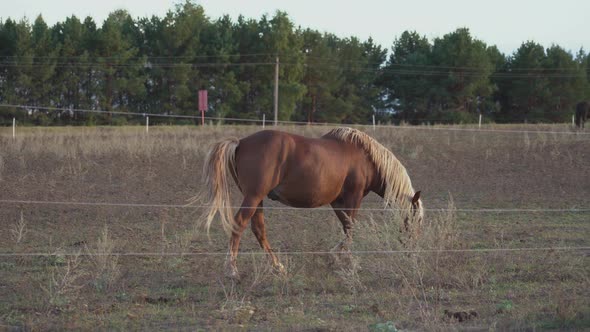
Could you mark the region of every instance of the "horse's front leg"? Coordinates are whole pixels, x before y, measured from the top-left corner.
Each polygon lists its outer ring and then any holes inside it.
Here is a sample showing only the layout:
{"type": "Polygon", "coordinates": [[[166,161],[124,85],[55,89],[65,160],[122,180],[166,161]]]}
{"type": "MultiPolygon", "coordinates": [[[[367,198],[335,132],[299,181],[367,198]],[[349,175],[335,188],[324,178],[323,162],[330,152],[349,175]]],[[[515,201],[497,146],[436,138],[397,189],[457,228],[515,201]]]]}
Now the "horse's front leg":
{"type": "Polygon", "coordinates": [[[334,249],[349,251],[352,244],[352,229],[356,220],[356,214],[361,204],[362,198],[363,200],[362,191],[358,190],[352,190],[347,194],[343,195],[330,204],[334,210],[334,212],[342,224],[342,228],[344,232],[345,238],[334,249]]]}
{"type": "Polygon", "coordinates": [[[341,210],[334,210],[337,216],[341,222],[345,236],[345,238],[336,245],[331,251],[345,251],[349,252],[351,248],[352,242],[352,232],[354,221],[347,213],[341,210]]]}
{"type": "Polygon", "coordinates": [[[351,258],[351,249],[353,237],[353,228],[357,211],[360,205],[360,201],[362,197],[358,198],[353,196],[351,196],[337,200],[331,203],[335,213],[340,221],[342,225],[345,236],[346,237],[331,250],[340,254],[345,253],[351,258]]]}

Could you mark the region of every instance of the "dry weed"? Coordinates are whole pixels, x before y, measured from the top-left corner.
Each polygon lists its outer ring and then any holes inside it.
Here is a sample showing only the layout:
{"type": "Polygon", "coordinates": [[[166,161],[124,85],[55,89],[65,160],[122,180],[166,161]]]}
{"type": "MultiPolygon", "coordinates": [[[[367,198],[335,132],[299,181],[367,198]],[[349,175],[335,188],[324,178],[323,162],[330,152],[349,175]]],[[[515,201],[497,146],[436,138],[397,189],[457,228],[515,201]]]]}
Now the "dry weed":
{"type": "MultiPolygon", "coordinates": [[[[446,298],[447,288],[469,291],[484,285],[488,272],[482,262],[466,253],[454,250],[463,248],[461,232],[457,223],[456,209],[452,199],[450,199],[445,210],[430,213],[425,218],[420,237],[408,238],[407,234],[398,232],[402,219],[398,211],[393,211],[384,221],[373,215],[365,222],[357,224],[361,227],[357,233],[357,242],[367,250],[393,251],[380,257],[367,256],[367,260],[374,260],[367,263],[377,275],[394,276],[393,282],[400,292],[409,296],[412,300],[412,305],[408,307],[408,315],[419,317],[420,322],[433,328],[442,323],[442,300],[446,298]],[[391,219],[397,221],[392,224],[391,219]]],[[[346,270],[346,286],[354,290],[357,285],[354,270],[346,270]]],[[[410,223],[412,229],[418,227],[417,223],[410,223]]],[[[342,277],[345,273],[339,271],[342,277]]],[[[413,234],[416,230],[410,229],[413,234]]]]}
{"type": "Polygon", "coordinates": [[[114,254],[115,247],[115,243],[109,235],[108,226],[105,225],[97,241],[94,249],[87,247],[86,248],[92,267],[91,272],[95,288],[100,291],[104,291],[110,289],[115,283],[120,275],[120,271],[118,259],[118,255],[114,254]]]}
{"type": "Polygon", "coordinates": [[[175,232],[172,236],[167,235],[167,225],[169,222],[169,211],[165,209],[159,214],[160,226],[160,250],[161,254],[158,261],[166,265],[171,269],[176,271],[181,268],[181,267],[184,262],[184,258],[185,254],[189,253],[191,249],[192,243],[195,238],[197,229],[195,227],[191,227],[187,230],[179,232],[175,232]]]}
{"type": "Polygon", "coordinates": [[[5,167],[5,163],[4,158],[1,154],[0,157],[0,181],[4,180],[3,179],[3,172],[5,167]]]}
{"type": "Polygon", "coordinates": [[[225,299],[220,308],[219,311],[222,317],[232,323],[237,324],[243,324],[248,322],[255,313],[256,308],[252,306],[250,302],[246,300],[245,296],[239,294],[238,286],[235,280],[229,280],[223,281],[219,280],[219,283],[224,294],[225,299]]]}
{"type": "Polygon", "coordinates": [[[27,232],[28,232],[26,228],[27,223],[26,222],[23,215],[23,211],[21,211],[19,220],[12,225],[10,229],[11,236],[13,240],[16,244],[20,244],[23,240],[27,232]]]}
{"type": "Polygon", "coordinates": [[[46,286],[41,286],[42,290],[46,293],[50,311],[56,308],[61,308],[69,304],[78,298],[80,289],[84,286],[82,279],[88,274],[81,267],[82,260],[79,252],[73,255],[65,255],[57,251],[52,257],[54,258],[52,266],[49,266],[49,277],[46,286]]]}
{"type": "Polygon", "coordinates": [[[356,294],[364,291],[368,288],[363,285],[359,273],[361,270],[360,262],[360,258],[351,255],[350,257],[348,266],[344,266],[335,272],[340,278],[343,284],[352,294],[356,294]]]}
{"type": "Polygon", "coordinates": [[[252,268],[250,285],[248,286],[249,291],[253,291],[259,286],[267,284],[271,278],[273,274],[273,268],[271,263],[268,258],[263,255],[251,255],[251,266],[252,268]]]}

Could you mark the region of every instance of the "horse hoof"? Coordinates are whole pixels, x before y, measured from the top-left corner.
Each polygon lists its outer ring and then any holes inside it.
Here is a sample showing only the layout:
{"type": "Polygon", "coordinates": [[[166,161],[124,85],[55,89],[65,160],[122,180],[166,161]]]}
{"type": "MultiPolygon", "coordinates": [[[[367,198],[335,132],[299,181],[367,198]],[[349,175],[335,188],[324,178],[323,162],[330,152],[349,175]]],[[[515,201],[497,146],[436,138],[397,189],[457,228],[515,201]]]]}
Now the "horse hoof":
{"type": "Polygon", "coordinates": [[[235,281],[239,281],[240,279],[239,273],[238,273],[237,269],[231,269],[226,272],[226,276],[227,278],[235,281]]]}
{"type": "Polygon", "coordinates": [[[286,276],[287,274],[287,272],[283,265],[281,263],[277,263],[274,267],[275,270],[277,274],[279,274],[281,276],[286,276]]]}

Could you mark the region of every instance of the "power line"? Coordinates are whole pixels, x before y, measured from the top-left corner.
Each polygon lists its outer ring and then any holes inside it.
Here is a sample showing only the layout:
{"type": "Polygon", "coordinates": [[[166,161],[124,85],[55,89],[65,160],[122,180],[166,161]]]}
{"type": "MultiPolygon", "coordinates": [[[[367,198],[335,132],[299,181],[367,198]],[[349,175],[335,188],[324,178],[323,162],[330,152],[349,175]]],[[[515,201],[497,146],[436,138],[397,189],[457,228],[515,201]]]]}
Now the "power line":
{"type": "MultiPolygon", "coordinates": [[[[89,58],[95,61],[89,62],[65,63],[69,65],[74,64],[105,64],[99,60],[117,60],[122,59],[126,61],[132,60],[145,62],[150,60],[183,59],[206,59],[217,58],[222,59],[230,57],[268,57],[269,61],[277,55],[277,53],[232,53],[228,54],[208,55],[152,56],[147,55],[143,56],[124,57],[120,56],[97,56],[87,55],[65,56],[49,56],[27,55],[10,55],[0,56],[0,59],[83,59],[87,60],[89,58]]],[[[482,71],[481,67],[465,66],[435,65],[396,63],[386,63],[356,60],[348,60],[331,57],[323,57],[301,54],[307,59],[315,59],[325,63],[337,63],[341,65],[346,63],[362,65],[366,67],[370,67],[374,70],[383,70],[387,67],[441,69],[473,71],[482,71]],[[374,69],[375,65],[380,67],[378,69],[374,69]]],[[[507,68],[503,70],[511,72],[520,71],[530,71],[534,72],[541,71],[549,71],[554,72],[567,71],[579,71],[579,68],[553,68],[531,67],[521,67],[519,68],[507,68]]],[[[307,63],[291,63],[294,65],[315,65],[307,63]]],[[[292,55],[278,53],[278,55],[287,58],[292,55]]],[[[220,63],[220,65],[227,65],[232,63],[220,63]]],[[[8,63],[18,63],[15,60],[8,63]]],[[[590,72],[590,68],[583,71],[590,72]]],[[[181,64],[179,63],[169,63],[172,64],[181,64]]]]}
{"type": "Polygon", "coordinates": [[[89,58],[98,60],[107,59],[130,59],[134,60],[165,59],[183,59],[206,58],[215,58],[238,57],[246,57],[265,56],[274,57],[277,53],[232,53],[228,54],[208,55],[180,55],[176,56],[172,55],[168,56],[148,56],[150,55],[129,57],[115,56],[96,56],[88,54],[86,55],[76,55],[66,56],[62,55],[58,56],[49,56],[27,55],[10,55],[0,56],[0,59],[4,58],[7,59],[18,59],[22,58],[35,59],[39,58],[44,59],[85,59],[89,58]]]}
{"type": "Polygon", "coordinates": [[[105,56],[88,54],[65,56],[56,55],[58,56],[32,55],[34,54],[26,55],[12,55],[0,56],[0,59],[62,59],[73,59],[71,60],[82,59],[86,60],[90,59],[96,61],[101,60],[120,60],[118,59],[142,61],[151,60],[159,60],[206,59],[246,58],[258,57],[265,58],[270,61],[278,55],[287,58],[291,58],[298,55],[287,54],[283,54],[275,52],[261,52],[257,53],[234,53],[209,55],[205,54],[197,55],[151,55],[129,56],[105,56]]]}
{"type": "MultiPolygon", "coordinates": [[[[531,72],[526,74],[527,69],[523,68],[517,70],[520,72],[487,72],[481,69],[465,67],[435,66],[423,66],[426,68],[437,68],[446,70],[396,69],[392,69],[384,67],[379,68],[355,67],[345,67],[341,65],[324,65],[304,63],[295,63],[283,62],[282,65],[287,66],[298,66],[318,68],[322,68],[330,70],[341,71],[345,70],[372,73],[385,73],[410,76],[445,77],[451,75],[455,75],[469,77],[476,77],[485,75],[491,78],[518,78],[527,79],[550,78],[585,78],[590,71],[574,72],[576,69],[563,69],[564,73],[560,73],[560,69],[548,69],[530,68],[531,72]]],[[[74,67],[85,68],[95,67],[118,68],[135,68],[139,69],[162,68],[193,68],[255,66],[269,66],[275,64],[272,62],[206,62],[184,63],[161,63],[149,62],[127,63],[86,62],[68,63],[32,63],[6,62],[0,63],[0,67],[33,68],[43,67],[66,68],[74,67]]],[[[415,66],[406,66],[410,68],[415,66]]]]}
{"type": "MultiPolygon", "coordinates": [[[[476,71],[482,71],[482,67],[464,66],[456,66],[440,64],[433,64],[429,65],[425,64],[391,63],[387,61],[385,63],[381,62],[376,62],[356,60],[347,60],[339,58],[328,58],[306,55],[305,59],[315,59],[320,61],[318,62],[329,63],[336,63],[340,65],[349,63],[362,65],[364,67],[369,67],[375,70],[387,69],[387,67],[414,68],[438,69],[453,70],[476,71]]],[[[543,71],[551,71],[555,72],[564,71],[581,71],[590,72],[590,68],[585,69],[579,68],[558,68],[536,67],[507,67],[503,68],[489,68],[496,71],[506,71],[510,72],[521,71],[530,71],[534,72],[543,71]]]]}
{"type": "Polygon", "coordinates": [[[137,63],[133,64],[127,63],[119,64],[95,62],[77,63],[73,64],[69,63],[59,63],[49,64],[33,63],[29,64],[15,63],[9,63],[5,62],[0,64],[0,67],[29,67],[33,68],[44,67],[55,67],[64,68],[76,66],[83,67],[89,67],[102,66],[106,68],[138,68],[147,69],[156,67],[159,68],[169,68],[188,67],[192,68],[211,67],[224,67],[247,66],[253,66],[272,65],[275,63],[267,62],[229,62],[219,63],[215,62],[203,63],[137,63]]]}
{"type": "MultiPolygon", "coordinates": [[[[275,64],[270,62],[247,62],[242,63],[217,63],[155,64],[109,64],[105,66],[108,68],[135,68],[139,69],[162,68],[215,68],[220,67],[224,68],[245,66],[249,67],[262,66],[270,66],[275,64]]],[[[397,70],[381,69],[377,70],[361,68],[346,68],[349,70],[371,73],[382,72],[406,76],[446,77],[450,75],[455,75],[469,77],[477,77],[486,73],[470,72],[455,72],[431,71],[409,70],[397,70]]],[[[528,79],[551,78],[586,78],[586,73],[559,74],[543,73],[529,74],[491,73],[486,75],[490,78],[503,78],[510,79],[517,78],[528,79]]],[[[72,67],[72,64],[55,64],[51,65],[39,64],[9,64],[4,67],[17,67],[38,68],[43,67],[66,68],[72,67]]],[[[94,64],[89,63],[85,64],[76,64],[76,66],[89,68],[106,64],[94,64]]],[[[322,68],[338,71],[342,71],[344,67],[338,66],[325,66],[322,68]]],[[[295,66],[294,64],[282,63],[286,66],[295,66]]]]}
{"type": "MultiPolygon", "coordinates": [[[[536,79],[541,77],[546,78],[571,78],[580,77],[585,78],[587,74],[586,71],[568,74],[562,73],[538,73],[540,72],[528,73],[496,72],[491,71],[488,73],[481,69],[470,71],[458,71],[454,70],[461,67],[450,67],[446,70],[416,70],[400,68],[401,69],[392,69],[383,67],[378,69],[361,67],[346,67],[335,65],[326,65],[322,66],[305,64],[304,66],[313,66],[341,71],[345,69],[374,73],[374,72],[396,74],[409,76],[413,75],[418,76],[441,76],[445,77],[451,75],[474,77],[481,76],[484,74],[491,78],[525,78],[536,79]]],[[[285,63],[285,65],[293,66],[299,64],[285,63]]]]}

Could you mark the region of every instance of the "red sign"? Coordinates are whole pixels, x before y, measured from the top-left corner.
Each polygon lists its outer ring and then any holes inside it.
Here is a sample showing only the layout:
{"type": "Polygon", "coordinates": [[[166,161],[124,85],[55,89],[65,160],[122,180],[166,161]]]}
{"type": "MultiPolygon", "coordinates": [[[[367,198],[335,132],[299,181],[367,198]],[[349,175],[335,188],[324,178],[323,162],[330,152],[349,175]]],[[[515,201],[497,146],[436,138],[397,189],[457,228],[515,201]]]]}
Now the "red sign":
{"type": "Polygon", "coordinates": [[[198,91],[199,107],[199,111],[203,111],[201,112],[207,111],[207,90],[200,90],[198,91]]]}

